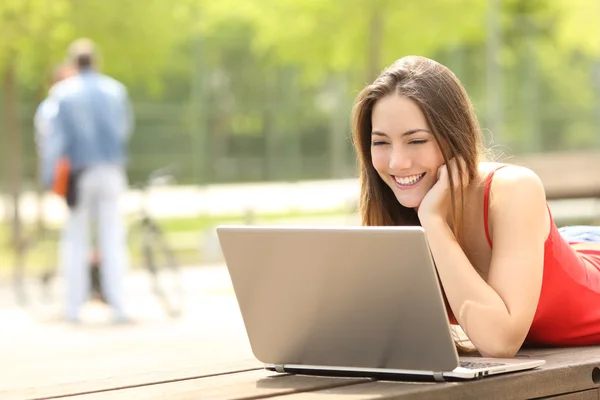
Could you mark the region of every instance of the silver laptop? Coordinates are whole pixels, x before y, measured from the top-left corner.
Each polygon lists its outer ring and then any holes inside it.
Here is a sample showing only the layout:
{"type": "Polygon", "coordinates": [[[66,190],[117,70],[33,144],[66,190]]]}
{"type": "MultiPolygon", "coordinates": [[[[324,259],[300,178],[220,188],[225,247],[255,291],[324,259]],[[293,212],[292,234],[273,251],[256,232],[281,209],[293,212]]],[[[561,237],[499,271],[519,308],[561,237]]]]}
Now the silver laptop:
{"type": "Polygon", "coordinates": [[[436,271],[423,229],[419,227],[320,227],[218,226],[217,233],[253,353],[266,368],[277,372],[364,375],[420,375],[443,381],[448,378],[471,379],[507,372],[534,368],[544,364],[544,360],[521,359],[461,358],[456,351],[436,271]]]}

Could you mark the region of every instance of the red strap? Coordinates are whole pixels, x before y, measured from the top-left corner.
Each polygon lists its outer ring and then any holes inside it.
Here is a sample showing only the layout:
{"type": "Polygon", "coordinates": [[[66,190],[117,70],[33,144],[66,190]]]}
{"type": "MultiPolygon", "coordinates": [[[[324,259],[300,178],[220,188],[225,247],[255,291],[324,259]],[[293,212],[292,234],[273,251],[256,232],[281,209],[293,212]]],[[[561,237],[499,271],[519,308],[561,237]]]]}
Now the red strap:
{"type": "Polygon", "coordinates": [[[488,228],[488,213],[489,195],[493,176],[496,171],[507,166],[503,165],[498,167],[490,172],[486,178],[486,182],[484,196],[484,223],[485,233],[491,249],[492,247],[492,243],[488,228]]]}

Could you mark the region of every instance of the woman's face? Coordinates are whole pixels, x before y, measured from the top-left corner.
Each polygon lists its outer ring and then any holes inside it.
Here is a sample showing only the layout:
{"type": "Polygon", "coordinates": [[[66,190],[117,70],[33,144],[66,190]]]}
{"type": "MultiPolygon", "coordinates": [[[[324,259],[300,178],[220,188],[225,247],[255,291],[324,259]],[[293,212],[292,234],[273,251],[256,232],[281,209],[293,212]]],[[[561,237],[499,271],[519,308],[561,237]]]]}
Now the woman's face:
{"type": "Polygon", "coordinates": [[[413,100],[394,94],[384,97],[376,102],[372,111],[371,153],[373,166],[383,181],[391,188],[400,204],[408,208],[418,208],[425,195],[437,181],[437,172],[440,166],[444,164],[444,159],[425,117],[420,108],[413,100]]]}

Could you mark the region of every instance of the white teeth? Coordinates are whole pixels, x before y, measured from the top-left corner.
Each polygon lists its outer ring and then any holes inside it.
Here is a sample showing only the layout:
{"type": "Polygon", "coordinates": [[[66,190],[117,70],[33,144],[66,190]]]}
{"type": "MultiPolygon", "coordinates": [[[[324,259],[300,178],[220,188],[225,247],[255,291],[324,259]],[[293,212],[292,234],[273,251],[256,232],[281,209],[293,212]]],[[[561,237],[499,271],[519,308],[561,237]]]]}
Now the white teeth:
{"type": "Polygon", "coordinates": [[[400,184],[400,185],[407,186],[412,185],[416,183],[423,177],[424,173],[423,174],[415,175],[401,178],[396,176],[395,178],[396,182],[400,184]]]}

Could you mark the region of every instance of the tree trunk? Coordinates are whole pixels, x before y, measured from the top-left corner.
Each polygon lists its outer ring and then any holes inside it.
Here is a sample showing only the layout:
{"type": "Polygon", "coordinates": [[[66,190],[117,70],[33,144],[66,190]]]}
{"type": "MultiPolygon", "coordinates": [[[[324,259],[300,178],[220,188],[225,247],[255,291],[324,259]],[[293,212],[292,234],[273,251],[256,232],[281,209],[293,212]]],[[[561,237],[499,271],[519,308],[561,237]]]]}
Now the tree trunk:
{"type": "Polygon", "coordinates": [[[263,132],[265,140],[264,145],[264,179],[268,181],[272,181],[276,180],[278,176],[277,165],[277,161],[279,156],[278,151],[278,144],[276,118],[276,103],[275,94],[277,86],[276,78],[275,74],[266,76],[264,92],[265,91],[263,114],[263,122],[264,130],[263,132]]]}
{"type": "MultiPolygon", "coordinates": [[[[297,129],[291,127],[283,130],[283,155],[285,156],[286,168],[285,179],[289,181],[301,180],[303,178],[301,154],[302,139],[301,132],[297,129]]],[[[298,78],[298,71],[292,68],[288,68],[282,71],[282,79],[280,83],[280,92],[282,107],[282,113],[292,120],[295,120],[290,114],[290,110],[300,110],[300,98],[298,78]]]]}
{"type": "Polygon", "coordinates": [[[539,79],[538,62],[535,50],[536,46],[535,39],[535,31],[530,17],[524,16],[520,25],[524,27],[525,37],[525,79],[523,83],[524,107],[526,111],[526,151],[530,153],[540,152],[544,150],[544,144],[539,125],[539,79]]]}
{"type": "MultiPolygon", "coordinates": [[[[36,162],[37,167],[36,172],[37,179],[36,183],[37,217],[36,223],[37,235],[41,235],[45,232],[46,228],[46,218],[44,206],[44,199],[45,189],[43,186],[41,173],[42,167],[39,155],[37,153],[36,162]]],[[[44,100],[47,95],[48,90],[43,85],[39,89],[38,100],[37,104],[40,104],[44,100]]]]}
{"type": "Polygon", "coordinates": [[[193,175],[195,183],[200,185],[209,183],[214,176],[212,170],[212,155],[208,148],[209,140],[209,109],[207,79],[208,69],[204,60],[204,39],[199,35],[194,41],[192,47],[193,68],[192,68],[190,80],[191,127],[190,131],[192,151],[193,171],[193,175]]]}
{"type": "Polygon", "coordinates": [[[330,178],[337,179],[341,178],[345,176],[347,143],[350,139],[350,135],[348,127],[348,105],[346,101],[347,93],[346,83],[343,78],[339,78],[333,81],[334,89],[333,91],[335,99],[334,106],[331,111],[330,122],[330,139],[329,143],[330,153],[330,178]]]}
{"type": "MultiPolygon", "coordinates": [[[[20,207],[19,203],[22,183],[22,149],[20,123],[19,118],[17,89],[15,67],[9,63],[6,68],[3,81],[4,97],[4,112],[5,130],[7,139],[6,168],[8,172],[9,180],[9,193],[12,203],[12,218],[11,241],[14,253],[15,283],[17,288],[22,288],[24,261],[24,255],[23,230],[20,212],[20,207]]],[[[20,290],[17,295],[22,296],[22,292],[20,290]]],[[[21,296],[19,300],[24,300],[21,296]]]]}
{"type": "Polygon", "coordinates": [[[600,147],[600,59],[597,59],[594,64],[592,71],[592,84],[594,89],[595,111],[594,115],[595,119],[595,145],[600,147]]]}
{"type": "Polygon", "coordinates": [[[502,98],[501,89],[502,85],[501,78],[500,53],[501,47],[501,36],[500,17],[501,9],[500,0],[488,0],[487,23],[487,31],[488,35],[486,43],[486,82],[487,114],[486,123],[493,136],[494,144],[504,144],[502,140],[503,136],[502,127],[503,121],[502,98]]]}
{"type": "Polygon", "coordinates": [[[369,26],[367,47],[367,61],[366,82],[370,83],[379,75],[381,67],[381,46],[383,30],[383,21],[380,8],[372,7],[371,16],[369,22],[369,26]]]}

